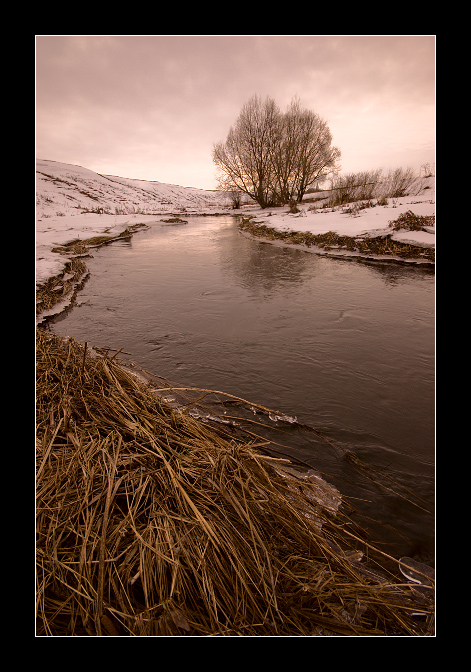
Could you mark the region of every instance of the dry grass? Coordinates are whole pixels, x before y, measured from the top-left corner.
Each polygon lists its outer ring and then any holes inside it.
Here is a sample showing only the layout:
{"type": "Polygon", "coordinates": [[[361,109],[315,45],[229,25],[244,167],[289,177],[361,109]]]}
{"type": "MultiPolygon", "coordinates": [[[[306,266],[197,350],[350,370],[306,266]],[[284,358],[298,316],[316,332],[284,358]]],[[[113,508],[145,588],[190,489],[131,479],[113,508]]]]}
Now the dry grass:
{"type": "Polygon", "coordinates": [[[217,435],[211,428],[165,404],[114,358],[101,355],[71,339],[62,339],[38,328],[37,337],[37,635],[188,636],[353,635],[431,635],[432,602],[389,575],[372,572],[357,558],[374,554],[342,512],[318,503],[318,486],[273,468],[276,461],[263,455],[255,440],[250,443],[217,435]]]}
{"type": "Polygon", "coordinates": [[[88,277],[88,273],[86,265],[81,258],[73,258],[66,262],[62,272],[57,275],[50,278],[36,289],[36,313],[38,316],[43,312],[51,308],[71,294],[75,296],[76,292],[82,287],[88,277]]]}

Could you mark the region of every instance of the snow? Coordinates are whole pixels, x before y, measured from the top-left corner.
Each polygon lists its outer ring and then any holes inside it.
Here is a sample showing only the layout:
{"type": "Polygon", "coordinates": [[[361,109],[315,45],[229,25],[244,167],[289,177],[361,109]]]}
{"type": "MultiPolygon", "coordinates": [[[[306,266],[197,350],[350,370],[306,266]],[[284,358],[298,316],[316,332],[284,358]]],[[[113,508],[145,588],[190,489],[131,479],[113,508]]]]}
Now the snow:
{"type": "MultiPolygon", "coordinates": [[[[227,195],[221,192],[118,177],[100,175],[83,167],[46,160],[37,160],[36,205],[36,283],[41,284],[49,278],[62,272],[68,258],[51,250],[75,239],[85,239],[100,235],[117,235],[131,225],[159,221],[164,214],[182,215],[220,213],[254,215],[254,220],[281,231],[297,231],[318,234],[330,232],[351,236],[392,234],[387,224],[409,209],[419,215],[434,215],[435,188],[434,178],[422,178],[416,186],[414,195],[389,200],[389,204],[360,210],[354,215],[341,208],[332,211],[306,202],[299,204],[299,214],[289,214],[287,206],[262,210],[255,205],[245,206],[238,210],[232,209],[227,195]]],[[[428,227],[427,231],[399,231],[393,233],[393,239],[431,248],[435,245],[434,227],[428,227]]]]}
{"type": "Polygon", "coordinates": [[[405,243],[412,244],[417,246],[426,247],[435,247],[435,235],[433,231],[397,231],[392,234],[392,239],[405,243]]]}
{"type": "Polygon", "coordinates": [[[392,239],[424,247],[435,247],[434,227],[426,227],[427,231],[411,231],[401,230],[394,233],[388,224],[410,209],[415,215],[426,216],[435,214],[435,197],[434,178],[423,178],[416,187],[420,194],[393,199],[388,199],[388,205],[364,208],[351,214],[352,204],[341,207],[337,206],[334,210],[330,208],[313,208],[311,203],[298,204],[299,214],[288,214],[287,207],[262,210],[254,210],[249,213],[256,216],[251,222],[263,224],[280,232],[310,232],[315,235],[331,232],[352,237],[367,236],[377,236],[392,233],[392,239]]]}

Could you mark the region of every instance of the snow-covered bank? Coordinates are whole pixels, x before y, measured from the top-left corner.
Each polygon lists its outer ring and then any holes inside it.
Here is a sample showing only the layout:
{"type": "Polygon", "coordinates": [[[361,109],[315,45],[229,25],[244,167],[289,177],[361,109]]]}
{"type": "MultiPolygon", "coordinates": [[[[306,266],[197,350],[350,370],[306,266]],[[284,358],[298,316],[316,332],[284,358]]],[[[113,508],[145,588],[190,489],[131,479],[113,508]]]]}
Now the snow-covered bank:
{"type": "Polygon", "coordinates": [[[332,208],[323,208],[321,199],[317,203],[306,203],[298,204],[298,213],[291,214],[288,207],[268,209],[245,208],[244,212],[246,217],[250,217],[252,225],[265,226],[278,233],[310,233],[317,236],[332,232],[339,235],[354,238],[378,238],[390,235],[392,240],[397,242],[425,248],[435,248],[435,226],[427,226],[422,230],[418,231],[402,229],[395,232],[388,224],[409,211],[422,217],[435,216],[435,189],[434,178],[423,178],[416,187],[417,194],[388,200],[387,205],[375,205],[371,207],[359,207],[364,204],[349,204],[332,208]]]}
{"type": "Polygon", "coordinates": [[[36,195],[37,217],[42,218],[70,215],[77,215],[87,211],[117,215],[124,214],[159,214],[172,212],[177,209],[200,212],[204,209],[211,210],[229,204],[228,196],[224,192],[203,190],[197,188],[131,179],[99,174],[82,167],[46,160],[36,160],[36,195]]]}
{"type": "Polygon", "coordinates": [[[74,240],[85,240],[97,236],[106,235],[112,237],[118,235],[131,225],[139,223],[145,223],[156,220],[156,216],[146,215],[112,215],[82,214],[73,216],[53,217],[37,220],[36,227],[36,284],[41,285],[51,277],[57,275],[64,270],[64,266],[71,257],[51,251],[59,246],[64,246],[74,240]]]}

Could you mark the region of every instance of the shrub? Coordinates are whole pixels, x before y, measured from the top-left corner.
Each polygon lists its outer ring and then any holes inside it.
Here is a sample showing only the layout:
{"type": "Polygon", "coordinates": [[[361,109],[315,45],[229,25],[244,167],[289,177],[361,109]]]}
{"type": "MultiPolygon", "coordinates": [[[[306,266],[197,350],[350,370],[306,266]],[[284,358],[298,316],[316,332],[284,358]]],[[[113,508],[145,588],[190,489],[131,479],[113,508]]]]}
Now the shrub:
{"type": "Polygon", "coordinates": [[[386,180],[388,185],[386,195],[392,198],[399,198],[407,195],[416,179],[412,168],[403,169],[398,167],[397,169],[390,171],[386,180]]]}
{"type": "Polygon", "coordinates": [[[387,198],[398,198],[407,195],[416,181],[413,169],[409,168],[399,168],[392,170],[383,178],[381,169],[333,176],[331,187],[332,193],[327,204],[331,207],[362,200],[369,201],[374,198],[380,199],[380,205],[387,205],[387,198]]]}

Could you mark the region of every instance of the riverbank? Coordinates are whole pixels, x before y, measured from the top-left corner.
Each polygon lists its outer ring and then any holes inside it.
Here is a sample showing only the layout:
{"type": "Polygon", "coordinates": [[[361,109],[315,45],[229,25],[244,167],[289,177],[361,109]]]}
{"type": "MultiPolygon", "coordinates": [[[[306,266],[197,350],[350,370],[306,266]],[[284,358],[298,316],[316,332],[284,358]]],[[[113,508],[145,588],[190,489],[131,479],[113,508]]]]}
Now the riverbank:
{"type": "MultiPolygon", "coordinates": [[[[66,235],[61,237],[54,235],[54,240],[61,240],[60,244],[49,239],[51,235],[43,236],[37,248],[36,271],[36,319],[38,323],[71,307],[78,291],[82,288],[89,275],[85,260],[90,256],[90,250],[118,241],[129,240],[135,232],[146,225],[139,221],[129,226],[127,221],[120,225],[100,227],[94,226],[96,235],[84,237],[83,219],[80,227],[68,227],[66,235]]],[[[90,234],[90,226],[86,232],[90,234]]]]}
{"type": "Polygon", "coordinates": [[[340,497],[326,497],[322,479],[306,475],[303,479],[286,468],[290,463],[263,454],[264,441],[240,439],[227,424],[208,426],[168,404],[113,354],[37,329],[37,477],[38,635],[179,636],[417,636],[433,634],[433,581],[407,558],[400,563],[374,548],[350,519],[340,497]],[[406,582],[399,572],[414,577],[406,582]]]}
{"type": "Polygon", "coordinates": [[[240,230],[245,234],[267,242],[294,247],[317,254],[331,257],[358,258],[388,263],[395,262],[435,265],[435,197],[434,178],[423,178],[417,185],[415,194],[401,198],[363,201],[332,207],[322,206],[328,199],[329,192],[295,205],[295,213],[288,206],[264,210],[246,209],[241,213],[240,230]]]}
{"type": "Polygon", "coordinates": [[[351,236],[341,235],[332,231],[316,235],[310,232],[282,231],[251,219],[242,218],[239,227],[241,232],[266,242],[272,242],[311,252],[319,255],[337,258],[357,258],[376,262],[425,264],[435,266],[435,248],[430,246],[426,248],[410,243],[394,240],[391,232],[381,230],[375,234],[351,236]]]}

